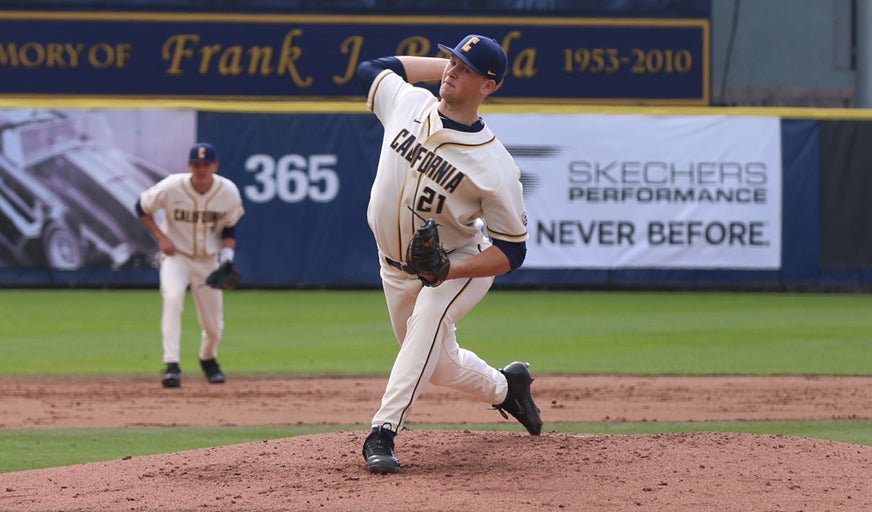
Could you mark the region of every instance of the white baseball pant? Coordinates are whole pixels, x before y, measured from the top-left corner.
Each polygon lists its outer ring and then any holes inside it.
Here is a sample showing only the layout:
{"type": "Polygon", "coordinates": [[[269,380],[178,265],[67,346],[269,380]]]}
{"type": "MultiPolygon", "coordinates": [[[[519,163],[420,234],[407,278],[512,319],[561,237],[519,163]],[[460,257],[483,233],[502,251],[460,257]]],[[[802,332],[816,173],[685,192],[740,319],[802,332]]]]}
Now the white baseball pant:
{"type": "Polygon", "coordinates": [[[223,292],[206,285],[205,280],[209,273],[218,267],[215,255],[196,258],[177,253],[172,256],[163,255],[160,267],[160,288],[163,304],[161,323],[163,350],[163,363],[180,362],[180,348],[182,324],[182,314],[184,307],[186,291],[189,284],[196,307],[198,320],[201,327],[201,341],[199,355],[200,360],[208,360],[216,357],[223,332],[223,292]]]}
{"type": "MultiPolygon", "coordinates": [[[[394,332],[401,346],[393,366],[380,407],[372,421],[373,428],[388,424],[397,434],[402,429],[415,401],[429,382],[465,392],[489,404],[499,404],[505,399],[508,389],[505,377],[474,353],[458,346],[455,324],[467,314],[486,294],[494,281],[494,277],[448,280],[436,288],[424,287],[418,279],[388,264],[380,253],[382,282],[394,332]]],[[[451,257],[461,256],[458,250],[451,257]]]]}

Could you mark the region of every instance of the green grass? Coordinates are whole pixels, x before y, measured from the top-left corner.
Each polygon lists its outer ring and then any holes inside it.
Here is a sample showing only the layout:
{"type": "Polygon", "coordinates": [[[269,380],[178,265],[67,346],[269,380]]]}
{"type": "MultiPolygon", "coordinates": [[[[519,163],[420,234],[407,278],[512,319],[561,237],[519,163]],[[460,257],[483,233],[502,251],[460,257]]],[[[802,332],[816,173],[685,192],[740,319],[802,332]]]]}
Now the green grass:
{"type": "Polygon", "coordinates": [[[485,318],[493,324],[468,322],[462,332],[472,338],[486,336],[525,348],[538,369],[551,373],[686,374],[869,374],[872,352],[868,348],[872,332],[871,297],[864,295],[815,295],[700,293],[552,292],[531,294],[522,309],[511,310],[520,301],[513,293],[495,294],[476,313],[476,319],[485,318]]]}
{"type": "MultiPolygon", "coordinates": [[[[458,341],[497,366],[517,359],[530,360],[538,373],[717,375],[721,374],[771,375],[792,374],[869,375],[871,366],[872,296],[857,294],[694,293],[494,291],[458,325],[458,341]]],[[[381,291],[242,291],[225,294],[226,326],[220,361],[235,374],[266,375],[384,375],[397,351],[381,291]]],[[[157,290],[0,290],[0,374],[153,374],[160,366],[160,299],[157,290]]],[[[189,296],[183,319],[183,362],[195,361],[200,337],[193,304],[189,296]]]]}
{"type": "MultiPolygon", "coordinates": [[[[286,427],[219,427],[213,428],[167,427],[108,429],[0,430],[0,473],[118,459],[129,457],[171,452],[345,430],[361,430],[361,426],[290,426],[286,427]]],[[[647,423],[579,423],[546,425],[546,432],[589,434],[648,434],[678,432],[736,432],[758,434],[799,436],[872,446],[872,421],[839,421],[827,422],[769,421],[765,422],[647,423]]],[[[518,431],[516,424],[503,423],[495,425],[458,425],[454,424],[410,425],[413,429],[473,430],[518,431]]]]}
{"type": "Polygon", "coordinates": [[[0,430],[0,473],[7,472],[101,461],[160,453],[165,453],[232,444],[340,430],[336,427],[315,426],[311,427],[294,426],[290,427],[231,427],[209,428],[177,427],[151,427],[112,429],[0,430]]]}
{"type": "MultiPolygon", "coordinates": [[[[239,291],[225,295],[225,334],[220,361],[236,374],[335,375],[383,373],[393,357],[397,346],[392,337],[383,299],[377,292],[324,292],[239,291]]],[[[0,346],[4,355],[0,360],[0,374],[80,375],[101,374],[154,374],[160,366],[161,345],[160,324],[161,305],[159,293],[155,290],[14,290],[0,292],[0,346]]],[[[183,316],[182,361],[196,364],[200,336],[194,305],[189,293],[183,316]]]]}
{"type": "Polygon", "coordinates": [[[872,420],[840,420],[827,422],[813,421],[707,422],[661,423],[654,422],[634,423],[557,424],[549,427],[549,430],[567,433],[637,434],[652,434],[674,432],[731,432],[766,435],[786,435],[821,439],[833,441],[872,446],[872,420]]]}
{"type": "MultiPolygon", "coordinates": [[[[458,341],[496,366],[515,360],[529,360],[538,374],[753,375],[872,375],[872,295],[856,294],[718,293],[653,292],[493,291],[458,327],[458,341]]],[[[382,291],[243,290],[225,294],[226,328],[219,359],[230,374],[256,376],[349,375],[386,375],[398,347],[391,332],[382,291]]],[[[157,290],[1,290],[0,301],[0,375],[155,375],[160,365],[160,298],[157,290]]],[[[78,463],[252,441],[347,428],[343,426],[270,428],[142,428],[75,430],[0,430],[0,472],[78,463]]],[[[785,422],[566,424],[547,426],[559,432],[596,433],[650,433],[702,430],[794,435],[872,445],[872,422],[863,421],[785,422]]],[[[183,319],[183,364],[196,364],[199,334],[193,303],[189,296],[183,319]]],[[[499,429],[503,426],[461,426],[432,427],[499,429]]]]}

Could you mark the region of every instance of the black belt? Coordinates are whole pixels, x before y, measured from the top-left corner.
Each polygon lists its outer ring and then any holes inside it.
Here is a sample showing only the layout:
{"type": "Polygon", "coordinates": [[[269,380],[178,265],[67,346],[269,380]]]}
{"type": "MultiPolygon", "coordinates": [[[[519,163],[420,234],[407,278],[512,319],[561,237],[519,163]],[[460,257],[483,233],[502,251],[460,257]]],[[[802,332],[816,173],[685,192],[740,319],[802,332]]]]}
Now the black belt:
{"type": "Polygon", "coordinates": [[[405,265],[401,263],[391,259],[387,257],[385,257],[385,261],[390,265],[396,268],[397,269],[405,272],[406,270],[405,265]]]}

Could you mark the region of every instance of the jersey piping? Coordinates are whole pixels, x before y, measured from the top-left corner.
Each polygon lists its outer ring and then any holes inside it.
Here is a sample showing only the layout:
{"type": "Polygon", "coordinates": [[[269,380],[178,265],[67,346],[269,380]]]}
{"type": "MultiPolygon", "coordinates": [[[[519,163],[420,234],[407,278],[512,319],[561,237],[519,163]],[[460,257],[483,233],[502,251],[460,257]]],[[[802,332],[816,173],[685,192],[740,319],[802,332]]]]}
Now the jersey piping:
{"type": "Polygon", "coordinates": [[[367,103],[367,107],[371,112],[375,112],[375,99],[378,89],[382,82],[389,74],[394,72],[389,69],[384,69],[376,78],[373,85],[370,89],[370,94],[367,103]]]}
{"type": "Polygon", "coordinates": [[[475,144],[468,144],[456,142],[446,142],[439,145],[434,149],[434,153],[440,149],[444,147],[450,147],[452,146],[457,147],[461,147],[474,148],[483,147],[491,144],[497,139],[494,137],[489,140],[481,143],[475,144]]]}

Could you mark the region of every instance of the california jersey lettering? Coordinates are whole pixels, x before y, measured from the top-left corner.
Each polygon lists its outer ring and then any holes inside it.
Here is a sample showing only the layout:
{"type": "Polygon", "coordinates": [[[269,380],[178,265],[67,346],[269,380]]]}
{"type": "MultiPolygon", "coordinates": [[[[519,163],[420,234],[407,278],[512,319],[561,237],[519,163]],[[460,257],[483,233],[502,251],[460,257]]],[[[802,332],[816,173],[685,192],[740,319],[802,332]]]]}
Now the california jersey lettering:
{"type": "Polygon", "coordinates": [[[213,211],[204,211],[176,209],[173,212],[173,219],[177,221],[195,223],[216,223],[225,217],[227,213],[225,212],[213,211]]]}
{"type": "Polygon", "coordinates": [[[394,149],[410,163],[412,168],[418,172],[425,175],[449,193],[455,191],[465,177],[454,165],[435,153],[430,151],[424,146],[416,142],[416,137],[403,128],[390,145],[394,149]]]}
{"type": "Polygon", "coordinates": [[[195,257],[216,255],[221,247],[221,236],[223,228],[234,226],[244,213],[240,194],[234,182],[216,174],[211,188],[205,193],[198,193],[191,184],[191,172],[169,175],[142,194],[140,200],[143,211],[149,215],[164,209],[165,214],[161,227],[180,253],[195,257]]]}

